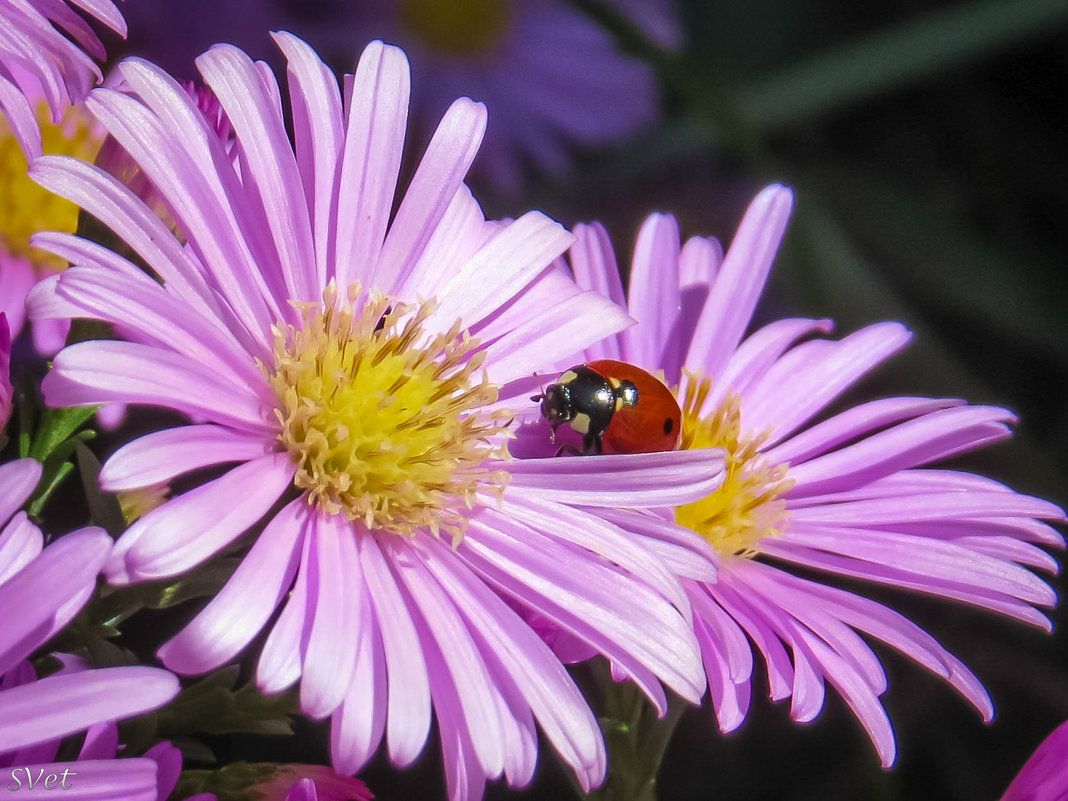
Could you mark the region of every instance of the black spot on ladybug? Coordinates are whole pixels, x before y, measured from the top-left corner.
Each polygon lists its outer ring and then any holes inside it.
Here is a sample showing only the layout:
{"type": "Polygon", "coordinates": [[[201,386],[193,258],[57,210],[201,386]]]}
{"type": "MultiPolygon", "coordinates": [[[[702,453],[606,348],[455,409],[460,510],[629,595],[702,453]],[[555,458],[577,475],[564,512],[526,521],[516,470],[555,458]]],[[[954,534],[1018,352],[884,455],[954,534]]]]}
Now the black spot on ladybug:
{"type": "Polygon", "coordinates": [[[663,427],[663,431],[665,435],[672,433],[674,426],[674,422],[672,418],[667,418],[664,422],[663,427]]]}

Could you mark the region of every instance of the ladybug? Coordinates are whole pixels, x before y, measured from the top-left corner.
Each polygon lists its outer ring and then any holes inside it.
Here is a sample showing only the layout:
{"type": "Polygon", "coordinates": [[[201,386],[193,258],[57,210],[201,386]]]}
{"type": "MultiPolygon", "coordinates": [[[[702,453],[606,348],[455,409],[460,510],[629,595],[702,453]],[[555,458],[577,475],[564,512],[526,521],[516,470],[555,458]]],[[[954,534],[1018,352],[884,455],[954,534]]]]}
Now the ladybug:
{"type": "Polygon", "coordinates": [[[554,433],[561,424],[566,423],[583,436],[582,453],[624,454],[674,450],[678,445],[681,432],[682,414],[678,403],[669,389],[653,375],[629,363],[605,359],[571,367],[532,401],[540,401],[541,414],[549,421],[554,433]]]}

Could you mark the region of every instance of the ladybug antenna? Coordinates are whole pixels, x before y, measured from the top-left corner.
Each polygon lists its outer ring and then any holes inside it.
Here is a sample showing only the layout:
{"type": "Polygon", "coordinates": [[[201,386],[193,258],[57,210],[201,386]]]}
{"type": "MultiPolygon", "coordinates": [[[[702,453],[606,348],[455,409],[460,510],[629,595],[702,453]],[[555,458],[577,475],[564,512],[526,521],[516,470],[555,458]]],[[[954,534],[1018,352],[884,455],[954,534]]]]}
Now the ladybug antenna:
{"type": "Polygon", "coordinates": [[[535,402],[540,402],[546,397],[544,387],[539,374],[538,374],[536,370],[533,374],[538,383],[540,392],[538,395],[531,396],[530,399],[535,402]]]}

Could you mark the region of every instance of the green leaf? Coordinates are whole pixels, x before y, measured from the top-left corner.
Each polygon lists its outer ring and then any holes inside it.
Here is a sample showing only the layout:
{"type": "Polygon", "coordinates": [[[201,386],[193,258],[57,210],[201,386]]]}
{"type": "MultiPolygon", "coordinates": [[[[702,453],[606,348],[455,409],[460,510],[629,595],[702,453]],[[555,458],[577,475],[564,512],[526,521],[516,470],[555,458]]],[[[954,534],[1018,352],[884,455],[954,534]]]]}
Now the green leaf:
{"type": "Polygon", "coordinates": [[[244,733],[274,735],[292,735],[291,716],[300,713],[297,690],[270,696],[263,695],[252,683],[235,689],[239,671],[238,666],[226,666],[185,689],[175,701],[159,713],[161,736],[166,738],[194,734],[221,734],[244,733]]]}
{"type": "Polygon", "coordinates": [[[100,463],[96,457],[83,443],[78,442],[75,449],[82,484],[90,513],[90,522],[103,528],[114,537],[118,537],[126,527],[121,508],[116,495],[102,491],[99,483],[100,463]]]}
{"type": "Polygon", "coordinates": [[[95,414],[99,406],[87,406],[59,409],[45,408],[31,447],[27,455],[43,463],[87,421],[95,414]]]}

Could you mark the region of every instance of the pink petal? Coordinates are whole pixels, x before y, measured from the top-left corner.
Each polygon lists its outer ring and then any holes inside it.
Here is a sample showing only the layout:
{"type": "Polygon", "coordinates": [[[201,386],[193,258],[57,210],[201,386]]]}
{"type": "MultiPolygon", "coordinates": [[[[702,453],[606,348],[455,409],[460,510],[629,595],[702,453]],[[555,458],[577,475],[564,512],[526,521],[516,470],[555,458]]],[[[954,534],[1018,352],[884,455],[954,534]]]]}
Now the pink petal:
{"type": "Polygon", "coordinates": [[[237,431],[219,426],[206,424],[185,426],[154,432],[134,440],[121,448],[110,457],[100,472],[101,487],[112,492],[139,488],[168,481],[187,472],[205,467],[233,462],[246,462],[262,457],[270,451],[272,442],[262,435],[237,431]]]}
{"type": "Polygon", "coordinates": [[[356,280],[373,277],[372,266],[378,262],[387,229],[399,170],[407,118],[410,82],[408,61],[402,51],[376,41],[367,46],[359,60],[350,97],[347,101],[346,133],[337,186],[336,251],[333,274],[339,286],[344,287],[356,280]]]}
{"type": "Polygon", "coordinates": [[[109,582],[116,584],[170,577],[186,571],[208,559],[239,536],[262,517],[291,483],[294,469],[288,454],[272,454],[236,467],[224,475],[172,499],[135,522],[119,539],[105,569],[109,582]]]}
{"type": "Polygon", "coordinates": [[[177,635],[160,648],[157,656],[169,668],[183,674],[200,674],[210,671],[232,659],[260,632],[289,591],[298,569],[309,508],[304,498],[298,498],[282,509],[263,530],[230,579],[205,608],[177,635]]]}
{"type": "Polygon", "coordinates": [[[793,206],[793,193],[782,185],[772,185],[764,190],[752,201],[743,218],[721,266],[710,296],[696,328],[683,366],[690,370],[710,375],[719,375],[745,332],[784,234],[793,206]]]}

